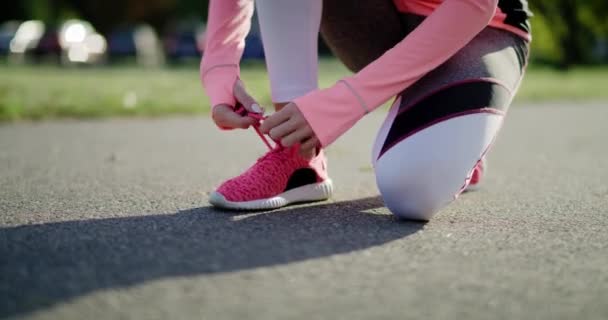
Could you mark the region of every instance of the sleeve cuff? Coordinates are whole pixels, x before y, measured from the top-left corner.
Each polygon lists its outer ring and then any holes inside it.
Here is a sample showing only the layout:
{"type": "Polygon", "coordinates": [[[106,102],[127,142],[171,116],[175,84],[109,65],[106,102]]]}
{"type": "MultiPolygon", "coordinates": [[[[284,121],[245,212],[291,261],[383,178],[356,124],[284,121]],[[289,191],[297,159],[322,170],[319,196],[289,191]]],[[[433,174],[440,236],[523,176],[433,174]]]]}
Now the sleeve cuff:
{"type": "Polygon", "coordinates": [[[234,85],[239,76],[239,70],[238,65],[220,65],[222,66],[213,67],[201,72],[201,79],[206,92],[210,100],[210,103],[212,108],[220,104],[226,104],[231,106],[235,106],[236,102],[233,92],[234,85]]]}
{"type": "Polygon", "coordinates": [[[323,147],[327,147],[339,137],[353,126],[368,112],[367,108],[359,96],[345,80],[341,80],[331,87],[327,89],[314,91],[293,101],[301,112],[314,132],[323,147]]]}

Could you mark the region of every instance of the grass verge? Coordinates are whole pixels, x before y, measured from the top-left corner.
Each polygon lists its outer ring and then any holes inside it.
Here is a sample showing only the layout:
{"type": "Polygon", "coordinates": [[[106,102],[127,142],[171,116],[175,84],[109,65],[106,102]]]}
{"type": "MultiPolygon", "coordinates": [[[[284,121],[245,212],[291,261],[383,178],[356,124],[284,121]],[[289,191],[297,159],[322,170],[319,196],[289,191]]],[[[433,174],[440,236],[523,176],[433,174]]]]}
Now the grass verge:
{"type": "MultiPolygon", "coordinates": [[[[210,106],[200,83],[196,64],[181,68],[143,69],[131,66],[95,68],[61,68],[54,66],[14,66],[0,65],[0,121],[34,120],[56,118],[94,118],[120,116],[161,116],[175,114],[194,114],[208,112],[210,106]]],[[[596,100],[608,100],[608,92],[605,88],[605,81],[608,77],[608,67],[588,69],[575,69],[568,72],[561,72],[549,69],[530,68],[517,98],[517,102],[534,102],[550,100],[568,100],[573,101],[596,100]]],[[[264,105],[270,105],[269,87],[263,63],[247,63],[242,68],[242,77],[251,93],[264,105]]],[[[320,82],[322,87],[328,86],[349,72],[335,60],[325,60],[320,63],[320,82]]]]}

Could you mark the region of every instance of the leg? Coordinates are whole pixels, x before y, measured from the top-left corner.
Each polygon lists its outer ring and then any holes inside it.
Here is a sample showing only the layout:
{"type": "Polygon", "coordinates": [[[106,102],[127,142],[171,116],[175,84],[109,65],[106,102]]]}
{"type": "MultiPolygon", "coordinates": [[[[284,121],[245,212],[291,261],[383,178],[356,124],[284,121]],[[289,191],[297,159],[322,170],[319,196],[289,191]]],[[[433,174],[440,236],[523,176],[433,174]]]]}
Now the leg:
{"type": "Polygon", "coordinates": [[[455,199],[465,187],[474,167],[491,144],[501,126],[503,119],[502,114],[480,112],[474,114],[452,118],[432,126],[408,138],[394,146],[376,162],[376,173],[377,185],[388,208],[396,215],[409,219],[428,220],[440,209],[455,199]]]}
{"type": "MultiPolygon", "coordinates": [[[[262,36],[275,106],[279,108],[282,104],[317,88],[317,40],[323,0],[257,0],[257,5],[262,36]]],[[[328,176],[325,156],[322,150],[304,157],[292,152],[296,148],[275,148],[270,151],[242,174],[223,183],[209,198],[210,203],[218,207],[229,209],[248,210],[274,209],[294,203],[318,201],[329,199],[333,191],[333,185],[328,176]]]]}
{"type": "Polygon", "coordinates": [[[323,5],[323,15],[321,25],[321,34],[325,41],[332,51],[351,71],[356,72],[375,60],[405,37],[409,31],[406,22],[396,8],[392,0],[360,1],[338,0],[324,0],[323,5]]]}
{"type": "Polygon", "coordinates": [[[278,106],[318,88],[318,62],[317,43],[322,7],[322,0],[257,0],[256,4],[257,8],[271,87],[272,99],[278,106]]]}
{"type": "Polygon", "coordinates": [[[459,53],[443,65],[423,78],[415,85],[409,88],[398,97],[378,135],[373,154],[373,159],[378,187],[387,206],[394,214],[407,219],[427,220],[457,197],[466,186],[474,167],[491,146],[502,124],[505,113],[519,84],[525,63],[526,44],[514,36],[498,30],[486,29],[459,53]]]}

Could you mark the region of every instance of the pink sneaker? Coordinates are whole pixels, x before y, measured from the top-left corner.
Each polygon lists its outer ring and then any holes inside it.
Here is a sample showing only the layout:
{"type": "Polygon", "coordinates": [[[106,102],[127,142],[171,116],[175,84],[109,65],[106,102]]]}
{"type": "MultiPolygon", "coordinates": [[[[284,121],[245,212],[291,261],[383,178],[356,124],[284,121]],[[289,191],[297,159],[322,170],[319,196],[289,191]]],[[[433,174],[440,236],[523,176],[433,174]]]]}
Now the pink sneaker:
{"type": "Polygon", "coordinates": [[[469,183],[465,189],[464,190],[465,192],[470,191],[474,191],[479,189],[485,172],[487,170],[487,166],[486,161],[484,156],[478,163],[473,170],[469,183]]]}
{"type": "Polygon", "coordinates": [[[214,192],[210,193],[209,202],[214,206],[226,209],[243,210],[258,210],[273,209],[296,203],[327,200],[333,194],[333,184],[327,173],[327,161],[322,149],[314,159],[305,159],[298,154],[296,147],[286,148],[279,146],[272,148],[264,136],[259,132],[258,127],[253,127],[271,150],[265,155],[258,159],[256,163],[239,176],[226,181],[214,192]]]}
{"type": "Polygon", "coordinates": [[[333,185],[327,174],[326,159],[322,151],[312,160],[308,160],[298,155],[295,148],[283,148],[279,147],[272,150],[257,160],[255,164],[242,174],[225,182],[214,192],[210,194],[209,202],[214,206],[227,209],[246,210],[256,210],[273,209],[296,203],[327,200],[333,194],[333,185]]]}

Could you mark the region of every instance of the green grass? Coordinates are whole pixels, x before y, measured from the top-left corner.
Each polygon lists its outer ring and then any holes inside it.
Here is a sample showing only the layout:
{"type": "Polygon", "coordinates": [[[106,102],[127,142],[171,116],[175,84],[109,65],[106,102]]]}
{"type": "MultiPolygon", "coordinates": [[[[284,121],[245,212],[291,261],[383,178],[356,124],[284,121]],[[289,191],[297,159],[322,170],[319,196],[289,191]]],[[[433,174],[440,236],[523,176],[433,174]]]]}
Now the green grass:
{"type": "MultiPolygon", "coordinates": [[[[160,116],[172,114],[190,114],[203,113],[209,110],[208,101],[200,84],[196,65],[181,68],[153,69],[142,69],[130,66],[101,68],[62,68],[51,66],[14,66],[0,65],[0,121],[32,120],[54,118],[94,118],[116,116],[160,116]]],[[[518,96],[518,101],[570,100],[575,101],[608,99],[608,91],[605,87],[605,82],[608,77],[608,67],[591,69],[576,69],[567,73],[546,69],[531,68],[518,96]]],[[[270,105],[269,87],[263,63],[250,63],[242,66],[242,77],[251,93],[264,105],[270,105]]],[[[321,61],[320,76],[321,86],[328,86],[349,72],[334,60],[321,61]]]]}
{"type": "Polygon", "coordinates": [[[574,102],[608,100],[608,92],[606,85],[608,78],[608,66],[597,67],[575,68],[566,72],[553,69],[532,67],[528,70],[517,96],[517,102],[538,102],[545,101],[564,100],[574,102]]]}

